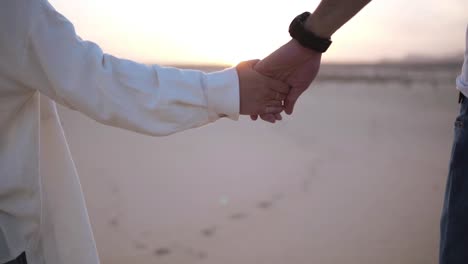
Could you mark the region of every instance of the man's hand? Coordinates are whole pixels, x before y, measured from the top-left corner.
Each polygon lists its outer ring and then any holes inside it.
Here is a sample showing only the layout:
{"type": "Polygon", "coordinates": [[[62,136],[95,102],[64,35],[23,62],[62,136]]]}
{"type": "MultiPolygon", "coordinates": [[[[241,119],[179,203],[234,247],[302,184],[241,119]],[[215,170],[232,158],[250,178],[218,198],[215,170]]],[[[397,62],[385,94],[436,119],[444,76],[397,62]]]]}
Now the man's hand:
{"type": "Polygon", "coordinates": [[[283,110],[282,100],[285,100],[289,90],[289,86],[283,82],[265,76],[254,70],[254,66],[260,61],[258,60],[249,61],[243,62],[236,66],[239,78],[240,92],[240,114],[247,115],[280,114],[283,110]]]}
{"type": "MultiPolygon", "coordinates": [[[[254,69],[263,74],[270,77],[287,83],[291,88],[291,89],[284,103],[285,111],[288,114],[292,114],[295,104],[299,97],[310,85],[317,75],[320,67],[321,57],[321,53],[302,47],[297,41],[291,40],[261,61],[255,65],[254,69]]],[[[273,114],[260,115],[263,120],[270,122],[273,120],[280,120],[281,118],[280,114],[272,115],[273,114]]],[[[257,115],[250,115],[253,120],[257,119],[257,115]]]]}

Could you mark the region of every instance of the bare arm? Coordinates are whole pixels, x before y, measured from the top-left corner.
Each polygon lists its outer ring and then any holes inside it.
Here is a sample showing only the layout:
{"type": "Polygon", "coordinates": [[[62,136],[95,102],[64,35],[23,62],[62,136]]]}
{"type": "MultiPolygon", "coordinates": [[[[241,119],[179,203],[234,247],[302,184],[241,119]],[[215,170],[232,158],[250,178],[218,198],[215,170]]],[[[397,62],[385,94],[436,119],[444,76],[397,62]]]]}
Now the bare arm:
{"type": "Polygon", "coordinates": [[[361,10],[362,8],[368,4],[371,0],[322,0],[317,8],[309,18],[306,22],[307,29],[322,37],[329,37],[342,26],[361,10]]]}
{"type": "MultiPolygon", "coordinates": [[[[298,42],[293,39],[265,58],[254,67],[257,71],[273,78],[284,81],[290,85],[291,89],[284,103],[286,114],[292,114],[296,102],[300,96],[310,85],[315,78],[319,70],[321,61],[321,54],[313,50],[302,47],[298,42]]],[[[323,37],[329,37],[368,4],[372,0],[322,0],[317,8],[306,22],[306,28],[317,35],[323,37]]],[[[279,113],[275,116],[266,114],[260,116],[264,121],[274,122],[275,120],[281,120],[279,113]]],[[[253,114],[252,119],[256,120],[257,116],[253,114]]]]}

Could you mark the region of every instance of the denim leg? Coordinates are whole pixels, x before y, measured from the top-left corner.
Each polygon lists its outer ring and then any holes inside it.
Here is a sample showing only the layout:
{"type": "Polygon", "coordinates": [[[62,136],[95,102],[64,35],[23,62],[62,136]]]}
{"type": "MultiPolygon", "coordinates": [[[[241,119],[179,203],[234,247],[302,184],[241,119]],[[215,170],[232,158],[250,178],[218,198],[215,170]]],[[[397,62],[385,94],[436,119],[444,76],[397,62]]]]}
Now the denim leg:
{"type": "Polygon", "coordinates": [[[26,257],[25,253],[22,253],[17,259],[10,261],[4,264],[27,264],[26,257]]]}
{"type": "Polygon", "coordinates": [[[447,183],[444,203],[441,220],[440,254],[439,261],[440,264],[468,264],[468,130],[468,99],[465,98],[460,105],[460,113],[455,122],[455,132],[447,183]]]}

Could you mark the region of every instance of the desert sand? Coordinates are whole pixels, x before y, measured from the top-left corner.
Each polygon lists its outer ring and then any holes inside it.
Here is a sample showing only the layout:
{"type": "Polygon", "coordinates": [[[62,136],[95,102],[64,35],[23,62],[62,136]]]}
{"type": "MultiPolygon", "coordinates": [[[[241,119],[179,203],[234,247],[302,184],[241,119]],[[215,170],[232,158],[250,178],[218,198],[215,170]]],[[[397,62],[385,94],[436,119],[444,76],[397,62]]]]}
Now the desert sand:
{"type": "Polygon", "coordinates": [[[273,125],[243,117],[239,121],[221,120],[207,126],[166,137],[150,137],[98,124],[79,113],[60,107],[60,114],[83,187],[102,263],[107,264],[145,263],[274,264],[295,263],[400,264],[437,263],[440,213],[447,174],[454,120],[458,110],[454,80],[459,68],[455,66],[381,66],[329,65],[322,68],[319,78],[299,101],[293,116],[285,116],[283,121],[273,125]]]}

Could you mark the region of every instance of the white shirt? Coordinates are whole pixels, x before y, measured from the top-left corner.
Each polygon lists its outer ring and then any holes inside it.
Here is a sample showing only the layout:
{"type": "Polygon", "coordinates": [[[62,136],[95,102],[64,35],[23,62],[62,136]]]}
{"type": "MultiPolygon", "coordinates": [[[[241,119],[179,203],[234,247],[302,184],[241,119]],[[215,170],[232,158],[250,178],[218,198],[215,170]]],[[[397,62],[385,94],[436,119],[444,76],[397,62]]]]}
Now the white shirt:
{"type": "Polygon", "coordinates": [[[467,25],[466,36],[466,47],[464,63],[462,69],[461,73],[458,77],[456,81],[457,87],[467,98],[468,96],[468,27],[467,25]]]}
{"type": "Polygon", "coordinates": [[[239,112],[239,88],[237,72],[233,69],[207,74],[197,71],[145,65],[104,54],[96,44],[82,40],[76,36],[73,26],[68,20],[54,10],[46,0],[1,0],[0,5],[0,263],[7,262],[25,251],[29,264],[97,264],[99,260],[80,184],[54,101],[78,111],[101,123],[155,136],[161,136],[204,125],[225,116],[237,120],[239,112]]]}

